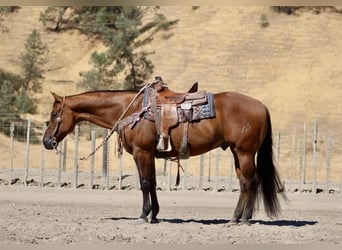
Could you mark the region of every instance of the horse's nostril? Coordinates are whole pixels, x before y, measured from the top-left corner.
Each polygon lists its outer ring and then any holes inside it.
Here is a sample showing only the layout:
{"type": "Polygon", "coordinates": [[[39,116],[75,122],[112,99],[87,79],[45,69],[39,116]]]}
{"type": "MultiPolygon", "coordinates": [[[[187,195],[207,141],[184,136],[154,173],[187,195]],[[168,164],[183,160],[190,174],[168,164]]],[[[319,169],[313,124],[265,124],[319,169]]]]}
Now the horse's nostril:
{"type": "Polygon", "coordinates": [[[51,137],[53,136],[47,136],[43,138],[43,143],[45,148],[49,150],[54,149],[56,147],[58,143],[51,137]]]}

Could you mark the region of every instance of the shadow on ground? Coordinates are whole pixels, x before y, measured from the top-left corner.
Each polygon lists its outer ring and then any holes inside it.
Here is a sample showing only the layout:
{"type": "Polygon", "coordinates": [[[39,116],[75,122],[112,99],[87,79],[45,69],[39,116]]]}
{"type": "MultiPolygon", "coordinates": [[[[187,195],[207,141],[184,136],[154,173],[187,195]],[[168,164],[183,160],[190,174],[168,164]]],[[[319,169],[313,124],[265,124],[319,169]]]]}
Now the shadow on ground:
{"type": "MultiPolygon", "coordinates": [[[[310,226],[314,225],[318,223],[318,221],[295,220],[273,220],[269,221],[261,220],[251,220],[251,225],[256,224],[271,226],[280,226],[297,227],[310,226]]],[[[229,223],[229,220],[225,219],[211,219],[207,220],[203,219],[199,220],[195,219],[172,219],[162,218],[164,219],[159,219],[160,224],[161,223],[165,222],[173,224],[195,223],[197,223],[205,225],[214,225],[225,224],[229,223]]],[[[103,218],[106,220],[112,220],[116,221],[121,220],[130,220],[134,221],[138,219],[137,218],[129,217],[111,217],[109,218],[103,218]]]]}

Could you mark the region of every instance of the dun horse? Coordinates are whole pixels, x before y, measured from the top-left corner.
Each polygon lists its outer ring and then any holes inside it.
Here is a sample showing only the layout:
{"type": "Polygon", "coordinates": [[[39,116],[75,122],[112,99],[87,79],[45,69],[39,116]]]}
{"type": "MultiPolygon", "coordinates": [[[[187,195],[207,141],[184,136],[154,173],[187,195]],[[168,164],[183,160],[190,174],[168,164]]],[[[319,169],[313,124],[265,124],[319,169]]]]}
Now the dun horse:
{"type": "MultiPolygon", "coordinates": [[[[234,92],[224,92],[213,94],[214,117],[188,122],[177,122],[167,127],[168,134],[162,134],[165,123],[160,116],[148,120],[146,114],[153,109],[152,105],[146,105],[142,108],[145,96],[142,92],[130,91],[95,91],[62,97],[53,93],[54,102],[49,123],[43,138],[43,143],[47,149],[54,149],[74,128],[75,124],[81,121],[88,121],[105,128],[114,128],[118,133],[124,149],[133,156],[139,173],[143,202],[142,212],[139,220],[146,221],[151,212],[151,223],[156,223],[159,210],[156,187],[155,157],[160,156],[170,158],[179,157],[186,136],[186,150],[190,156],[202,154],[215,148],[220,147],[225,150],[229,147],[234,157],[236,173],[240,184],[240,195],[231,222],[248,224],[253,212],[258,195],[262,196],[266,214],[271,217],[277,216],[280,211],[279,192],[286,199],[282,185],[273,161],[272,144],[272,132],[270,116],[266,107],[259,101],[247,96],[234,92]],[[162,148],[156,149],[162,141],[162,148]]],[[[186,94],[169,92],[165,92],[168,100],[163,108],[170,107],[184,101],[186,94]]],[[[157,95],[164,94],[165,88],[157,91],[157,95]]],[[[173,115],[171,107],[169,114],[173,115]]]]}

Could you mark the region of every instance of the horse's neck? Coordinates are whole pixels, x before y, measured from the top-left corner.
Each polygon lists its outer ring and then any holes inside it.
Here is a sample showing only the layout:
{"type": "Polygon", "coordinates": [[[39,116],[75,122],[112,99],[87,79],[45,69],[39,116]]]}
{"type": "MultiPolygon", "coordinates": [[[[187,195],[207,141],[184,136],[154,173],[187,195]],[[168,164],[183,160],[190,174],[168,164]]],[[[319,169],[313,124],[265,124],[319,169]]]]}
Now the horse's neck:
{"type": "Polygon", "coordinates": [[[102,92],[86,93],[83,95],[73,97],[72,109],[77,115],[76,121],[80,121],[85,120],[95,124],[102,127],[108,128],[112,128],[115,124],[121,115],[129,104],[130,100],[134,97],[134,93],[128,92],[102,92]]]}

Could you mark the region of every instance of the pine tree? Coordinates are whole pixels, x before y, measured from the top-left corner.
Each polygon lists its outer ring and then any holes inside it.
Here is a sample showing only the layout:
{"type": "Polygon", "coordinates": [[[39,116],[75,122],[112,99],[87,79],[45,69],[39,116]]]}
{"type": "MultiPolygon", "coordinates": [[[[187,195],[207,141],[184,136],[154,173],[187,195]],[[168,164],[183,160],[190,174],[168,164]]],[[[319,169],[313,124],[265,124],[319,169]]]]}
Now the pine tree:
{"type": "Polygon", "coordinates": [[[16,74],[9,72],[0,69],[0,113],[10,113],[16,115],[27,113],[34,113],[36,109],[35,101],[32,96],[34,93],[41,92],[43,78],[44,66],[47,61],[46,54],[48,50],[46,45],[42,41],[39,34],[35,29],[29,36],[25,44],[25,49],[24,53],[20,54],[18,63],[21,69],[21,74],[16,74]]]}
{"type": "Polygon", "coordinates": [[[0,70],[0,96],[1,94],[0,103],[0,112],[1,116],[4,116],[4,114],[9,114],[18,112],[17,111],[15,106],[16,98],[16,91],[14,90],[18,89],[17,85],[21,82],[21,78],[17,75],[6,72],[2,70],[0,70]]]}
{"type": "Polygon", "coordinates": [[[39,32],[35,28],[28,38],[25,44],[25,53],[22,53],[19,57],[19,63],[21,67],[22,71],[23,82],[21,86],[25,91],[34,92],[40,92],[42,89],[42,80],[44,80],[43,71],[44,73],[44,66],[47,62],[46,56],[48,52],[47,45],[42,42],[39,32]]]}
{"type": "Polygon", "coordinates": [[[144,45],[152,41],[154,35],[159,31],[168,29],[178,21],[168,21],[164,15],[157,13],[158,7],[114,6],[88,6],[86,7],[56,7],[48,9],[41,15],[41,20],[44,20],[45,25],[52,25],[54,31],[58,26],[58,31],[69,29],[76,29],[93,39],[97,39],[101,40],[108,50],[101,52],[94,52],[89,61],[94,67],[89,71],[79,73],[83,78],[79,85],[84,88],[92,90],[114,88],[139,89],[146,80],[150,79],[154,67],[152,62],[148,58],[150,53],[139,49],[144,45]],[[147,12],[154,12],[154,18],[148,22],[143,22],[143,19],[147,12]],[[124,84],[119,84],[117,80],[120,75],[124,75],[124,84]]]}

